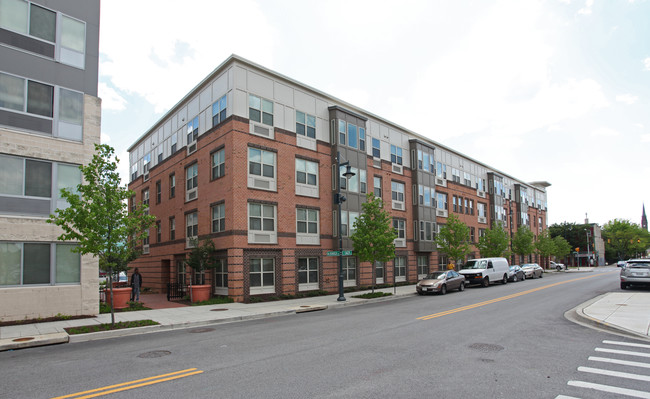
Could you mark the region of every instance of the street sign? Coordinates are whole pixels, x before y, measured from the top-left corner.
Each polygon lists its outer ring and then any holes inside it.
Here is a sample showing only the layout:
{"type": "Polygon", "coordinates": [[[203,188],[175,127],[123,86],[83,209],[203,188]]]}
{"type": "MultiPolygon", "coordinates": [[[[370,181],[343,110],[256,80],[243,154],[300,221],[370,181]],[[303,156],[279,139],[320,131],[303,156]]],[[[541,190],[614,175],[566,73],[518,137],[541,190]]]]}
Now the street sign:
{"type": "Polygon", "coordinates": [[[352,250],[348,250],[344,251],[328,251],[326,254],[326,256],[340,256],[341,254],[344,256],[351,256],[353,252],[352,250]]]}

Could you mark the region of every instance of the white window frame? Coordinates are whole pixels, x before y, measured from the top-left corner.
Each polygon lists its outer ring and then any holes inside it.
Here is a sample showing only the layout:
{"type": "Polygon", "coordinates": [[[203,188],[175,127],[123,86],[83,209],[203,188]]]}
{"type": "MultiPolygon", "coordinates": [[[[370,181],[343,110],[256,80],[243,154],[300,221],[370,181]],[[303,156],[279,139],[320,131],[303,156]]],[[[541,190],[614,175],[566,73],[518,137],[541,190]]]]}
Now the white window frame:
{"type": "Polygon", "coordinates": [[[191,241],[194,240],[198,240],[198,212],[196,211],[185,215],[185,224],[186,230],[185,228],[186,242],[186,248],[193,248],[191,241]]]}
{"type": "Polygon", "coordinates": [[[319,197],[319,163],[299,158],[295,158],[295,189],[296,195],[299,195],[317,198],[319,197]],[[314,183],[310,183],[310,177],[314,179],[314,183]],[[299,181],[304,177],[304,183],[299,181]]]}
{"type": "Polygon", "coordinates": [[[406,257],[404,256],[398,256],[394,258],[395,283],[396,282],[405,282],[406,280],[406,257]]]}
{"type": "Polygon", "coordinates": [[[211,176],[212,180],[214,180],[224,176],[225,174],[225,148],[220,148],[222,149],[216,151],[211,154],[211,176]]]}
{"type": "Polygon", "coordinates": [[[320,245],[320,211],[316,209],[304,208],[298,207],[296,210],[296,245],[320,245]],[[315,227],[316,232],[310,232],[310,227],[315,227]],[[304,231],[300,231],[304,225],[304,231]]]}
{"type": "Polygon", "coordinates": [[[248,187],[268,191],[277,191],[277,154],[272,151],[268,151],[252,147],[248,147],[248,160],[247,164],[248,180],[248,187]],[[265,174],[264,166],[272,166],[273,177],[263,175],[265,174]],[[251,164],[259,164],[260,174],[251,173],[251,164]],[[259,161],[251,161],[251,155],[256,152],[259,152],[259,161]],[[265,162],[265,158],[270,155],[272,156],[272,163],[265,162]]]}
{"type": "Polygon", "coordinates": [[[422,279],[428,274],[429,270],[429,260],[428,256],[421,255],[417,255],[417,267],[418,279],[422,279]]]}
{"type": "Polygon", "coordinates": [[[356,280],[358,272],[357,265],[357,259],[354,257],[342,257],[342,272],[344,276],[343,283],[344,287],[349,287],[358,285],[356,280]]]}
{"type": "Polygon", "coordinates": [[[218,258],[214,260],[217,262],[217,266],[213,270],[213,280],[214,294],[219,295],[228,295],[228,270],[227,259],[222,258],[218,258]]]}
{"type": "Polygon", "coordinates": [[[188,202],[191,200],[194,200],[198,198],[198,162],[193,163],[195,164],[189,166],[185,168],[186,182],[186,196],[185,201],[188,202]],[[194,193],[194,198],[190,199],[191,194],[194,193]]]}
{"type": "Polygon", "coordinates": [[[315,290],[319,289],[319,259],[316,257],[298,257],[298,290],[301,291],[315,290]],[[315,271],[315,279],[313,279],[314,273],[315,271]]]}
{"type": "Polygon", "coordinates": [[[277,205],[253,202],[249,202],[248,205],[248,242],[252,243],[277,244],[277,205]],[[272,230],[265,229],[265,221],[267,221],[272,219],[272,230]],[[256,220],[259,219],[259,229],[252,229],[253,220],[256,220]],[[255,211],[259,206],[259,212],[255,211]],[[272,215],[268,214],[271,210],[272,215]]]}
{"type": "Polygon", "coordinates": [[[225,231],[225,203],[222,203],[211,206],[211,232],[216,233],[225,231]],[[217,227],[215,230],[215,221],[217,227]],[[215,213],[216,210],[216,215],[215,213]]]}
{"type": "Polygon", "coordinates": [[[262,258],[254,258],[250,259],[249,279],[250,283],[250,295],[267,294],[271,293],[275,293],[275,258],[262,258]],[[252,275],[255,274],[260,274],[260,285],[253,286],[252,275]],[[264,276],[272,274],[273,278],[273,285],[265,284],[264,280],[264,276]],[[253,271],[253,267],[259,260],[259,271],[253,271]],[[268,261],[271,261],[272,270],[268,270],[268,261]]]}
{"type": "Polygon", "coordinates": [[[392,209],[405,210],[405,184],[400,182],[395,181],[391,181],[391,189],[392,209]],[[401,191],[399,190],[401,185],[401,191]]]}

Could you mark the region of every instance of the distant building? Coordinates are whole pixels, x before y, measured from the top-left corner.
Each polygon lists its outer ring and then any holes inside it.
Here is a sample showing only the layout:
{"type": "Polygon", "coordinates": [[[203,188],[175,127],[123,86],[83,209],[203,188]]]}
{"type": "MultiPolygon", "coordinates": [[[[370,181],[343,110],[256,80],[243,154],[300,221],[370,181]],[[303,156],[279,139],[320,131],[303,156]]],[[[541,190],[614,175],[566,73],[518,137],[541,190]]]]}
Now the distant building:
{"type": "Polygon", "coordinates": [[[648,229],[648,224],[646,215],[645,211],[645,207],[643,203],[642,215],[641,220],[641,227],[647,231],[648,229]]]}
{"type": "MultiPolygon", "coordinates": [[[[343,257],[344,286],[351,287],[398,282],[415,282],[431,270],[445,269],[449,261],[439,253],[433,239],[452,213],[470,227],[470,242],[475,243],[493,223],[502,223],[511,234],[526,225],[537,237],[547,226],[547,182],[526,183],[470,157],[358,107],[237,56],[231,56],[192,90],[128,148],[131,174],[129,188],[135,192],[131,206],[143,201],[158,221],[142,245],[143,255],[130,265],[139,267],[147,286],[164,293],[169,282],[186,283],[190,275],[184,262],[193,238],[212,239],[218,251],[218,268],[198,278],[212,284],[214,294],[227,295],[241,302],[259,295],[294,295],[316,290],[337,291],[338,258],[326,253],[338,249],[339,234],[343,236],[343,250],[352,251],[351,231],[369,192],[383,199],[397,234],[395,258],[386,264],[360,263],[354,254],[343,257]],[[341,178],[340,189],[347,199],[339,216],[334,202],[337,190],[336,154],[349,162],[354,176],[341,178]]],[[[543,265],[548,261],[532,255],[516,262],[536,261],[543,265]]],[[[501,155],[485,152],[486,161],[501,155]]],[[[480,257],[475,246],[469,258],[480,257]]]]}
{"type": "Polygon", "coordinates": [[[93,315],[98,313],[98,262],[91,256],[82,256],[71,251],[75,243],[56,241],[62,230],[46,221],[53,210],[67,205],[59,196],[59,189],[76,187],[81,181],[79,165],[86,164],[92,159],[95,144],[100,142],[101,101],[97,96],[98,84],[99,0],[79,1],[53,0],[0,0],[0,321],[51,317],[59,313],[65,315],[93,315]]]}

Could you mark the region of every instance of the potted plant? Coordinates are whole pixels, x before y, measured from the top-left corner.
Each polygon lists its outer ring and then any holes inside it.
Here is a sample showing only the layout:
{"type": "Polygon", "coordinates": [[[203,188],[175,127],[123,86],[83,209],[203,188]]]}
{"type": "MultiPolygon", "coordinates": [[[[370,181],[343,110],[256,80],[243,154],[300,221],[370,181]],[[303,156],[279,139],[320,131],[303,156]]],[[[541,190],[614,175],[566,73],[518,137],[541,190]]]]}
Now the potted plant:
{"type": "Polygon", "coordinates": [[[200,302],[210,299],[211,293],[211,285],[205,284],[204,277],[201,272],[207,269],[212,269],[216,267],[215,254],[216,250],[213,241],[207,237],[201,243],[195,238],[189,240],[192,247],[185,262],[192,270],[192,277],[190,280],[190,302],[200,302]],[[196,281],[192,284],[197,272],[201,274],[201,281],[196,281]]]}

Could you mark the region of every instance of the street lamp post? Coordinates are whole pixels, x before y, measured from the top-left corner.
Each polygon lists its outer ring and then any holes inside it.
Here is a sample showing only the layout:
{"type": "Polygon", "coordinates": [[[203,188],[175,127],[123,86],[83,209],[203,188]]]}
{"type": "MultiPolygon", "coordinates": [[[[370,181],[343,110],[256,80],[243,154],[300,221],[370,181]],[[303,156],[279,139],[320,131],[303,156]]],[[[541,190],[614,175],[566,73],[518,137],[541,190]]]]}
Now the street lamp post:
{"type": "Polygon", "coordinates": [[[348,161],[341,163],[341,157],[340,152],[337,152],[336,162],[337,164],[337,192],[335,200],[338,207],[339,222],[338,234],[339,232],[339,269],[338,282],[339,296],[336,301],[345,301],[343,282],[344,280],[343,270],[342,239],[343,233],[341,229],[342,223],[341,204],[347,199],[341,193],[341,178],[340,167],[345,166],[347,171],[343,174],[347,179],[355,175],[352,171],[348,161]]]}
{"type": "Polygon", "coordinates": [[[511,257],[511,261],[514,265],[514,258],[512,242],[513,238],[512,233],[513,235],[512,231],[513,215],[512,208],[510,208],[510,203],[509,206],[509,213],[510,219],[509,223],[510,235],[510,245],[511,257]]]}

